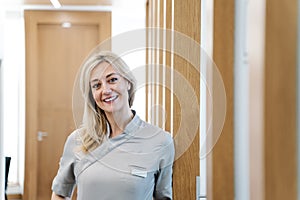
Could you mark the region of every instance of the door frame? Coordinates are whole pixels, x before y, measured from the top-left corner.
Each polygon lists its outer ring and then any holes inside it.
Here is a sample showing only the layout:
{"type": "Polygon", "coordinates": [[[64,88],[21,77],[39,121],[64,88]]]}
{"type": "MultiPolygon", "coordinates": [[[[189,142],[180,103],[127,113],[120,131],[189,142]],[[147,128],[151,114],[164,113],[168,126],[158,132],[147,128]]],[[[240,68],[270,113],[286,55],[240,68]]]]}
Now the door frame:
{"type": "Polygon", "coordinates": [[[76,24],[88,24],[97,25],[99,29],[99,42],[103,41],[111,36],[111,11],[104,12],[88,11],[48,11],[24,10],[25,28],[25,34],[26,78],[26,114],[25,145],[25,172],[24,195],[24,200],[36,200],[38,183],[37,179],[38,173],[38,142],[37,138],[38,126],[38,77],[39,73],[38,60],[38,24],[60,24],[67,21],[68,22],[76,24]],[[107,29],[107,31],[100,31],[103,29],[107,29]],[[101,17],[94,17],[101,15],[101,17]]]}

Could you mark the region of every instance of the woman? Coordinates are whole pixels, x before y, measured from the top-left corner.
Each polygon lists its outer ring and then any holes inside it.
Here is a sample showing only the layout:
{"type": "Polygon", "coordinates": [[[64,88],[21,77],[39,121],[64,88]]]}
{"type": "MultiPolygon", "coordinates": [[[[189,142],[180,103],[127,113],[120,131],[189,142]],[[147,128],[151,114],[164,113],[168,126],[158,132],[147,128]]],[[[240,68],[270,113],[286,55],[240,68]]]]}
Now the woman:
{"type": "Polygon", "coordinates": [[[60,161],[60,167],[52,185],[52,200],[61,199],[68,199],[72,194],[75,185],[77,185],[77,199],[82,200],[133,200],[172,199],[172,168],[174,157],[174,146],[173,141],[170,135],[159,128],[142,121],[131,107],[133,103],[136,87],[136,81],[125,62],[118,56],[110,52],[99,52],[91,55],[83,65],[80,77],[80,88],[85,100],[83,120],[82,126],[71,134],[67,139],[62,157],[60,161]]]}

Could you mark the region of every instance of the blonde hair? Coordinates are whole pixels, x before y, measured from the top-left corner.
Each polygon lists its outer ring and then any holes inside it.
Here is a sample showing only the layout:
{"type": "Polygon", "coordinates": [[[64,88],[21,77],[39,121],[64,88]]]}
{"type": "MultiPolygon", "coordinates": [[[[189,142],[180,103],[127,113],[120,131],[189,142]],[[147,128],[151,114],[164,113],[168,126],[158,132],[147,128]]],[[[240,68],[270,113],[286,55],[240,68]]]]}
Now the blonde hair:
{"type": "Polygon", "coordinates": [[[83,119],[81,129],[82,150],[86,153],[98,147],[102,143],[104,138],[107,131],[107,120],[105,114],[103,110],[99,108],[94,100],[91,90],[90,83],[90,78],[92,70],[102,62],[107,62],[119,72],[121,76],[129,82],[131,86],[129,92],[128,90],[129,96],[128,102],[130,107],[132,106],[134,99],[136,88],[136,80],[129,68],[127,64],[117,55],[111,52],[107,51],[102,51],[98,52],[95,52],[88,57],[85,61],[81,67],[80,78],[80,89],[82,93],[84,100],[84,108],[83,119]]]}

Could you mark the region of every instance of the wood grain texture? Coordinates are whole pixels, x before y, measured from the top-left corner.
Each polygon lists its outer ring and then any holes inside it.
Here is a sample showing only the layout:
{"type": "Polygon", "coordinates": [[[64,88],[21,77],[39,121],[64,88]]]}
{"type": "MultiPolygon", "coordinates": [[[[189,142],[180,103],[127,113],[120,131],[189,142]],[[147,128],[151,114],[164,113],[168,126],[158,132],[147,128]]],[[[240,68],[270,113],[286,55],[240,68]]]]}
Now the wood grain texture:
{"type": "Polygon", "coordinates": [[[266,32],[265,65],[266,69],[265,74],[265,162],[265,200],[277,200],[282,199],[297,200],[297,155],[296,116],[296,82],[297,40],[297,12],[298,4],[296,0],[285,1],[275,0],[266,0],[266,32]]]}
{"type": "MultiPolygon", "coordinates": [[[[172,93],[171,88],[166,88],[165,91],[165,107],[166,115],[165,130],[170,132],[171,130],[171,120],[173,120],[173,118],[171,116],[171,97],[172,93]]],[[[172,0],[166,0],[166,14],[165,12],[166,18],[166,28],[167,30],[171,30],[172,28],[172,0]]],[[[171,63],[171,52],[167,51],[165,52],[165,57],[166,61],[165,66],[171,71],[172,68],[171,63]]],[[[172,39],[173,38],[169,36],[167,37],[166,38],[166,47],[167,49],[171,49],[172,39]]],[[[171,85],[170,80],[166,78],[166,85],[171,85]]]]}
{"type": "MultiPolygon", "coordinates": [[[[159,121],[157,113],[156,105],[158,105],[158,88],[156,84],[155,84],[157,81],[159,77],[157,76],[158,66],[157,64],[159,59],[157,46],[158,34],[156,30],[154,28],[153,30],[153,37],[152,43],[153,41],[153,47],[154,47],[152,51],[153,54],[152,61],[150,64],[153,66],[152,77],[152,98],[153,100],[151,106],[152,111],[153,111],[151,116],[153,124],[158,125],[158,121],[159,121]]],[[[158,6],[159,0],[152,0],[153,4],[153,23],[152,27],[157,28],[159,25],[159,13],[158,6]]]]}
{"type": "MultiPolygon", "coordinates": [[[[163,67],[165,66],[164,59],[164,52],[166,52],[162,49],[158,49],[158,55],[159,53],[158,60],[158,87],[158,103],[159,107],[158,112],[158,126],[164,129],[165,125],[164,121],[164,116],[163,116],[165,108],[164,95],[165,88],[163,85],[163,80],[164,72],[163,67]]],[[[158,0],[159,6],[159,13],[158,11],[159,19],[158,26],[160,30],[158,31],[159,43],[162,44],[165,42],[163,37],[163,33],[161,31],[164,27],[164,0],[160,0],[159,2],[158,0]]]]}
{"type": "MultiPolygon", "coordinates": [[[[196,176],[199,176],[200,172],[199,159],[199,129],[192,143],[182,156],[174,162],[173,188],[174,192],[174,200],[189,199],[196,199],[196,176]]],[[[196,42],[200,43],[200,16],[201,6],[200,1],[196,0],[183,1],[179,0],[174,0],[174,30],[182,33],[186,35],[196,42]]],[[[174,70],[178,71],[193,88],[197,97],[199,104],[200,86],[200,77],[195,68],[186,60],[178,55],[174,55],[174,70]]],[[[181,123],[181,105],[178,103],[183,100],[178,98],[178,102],[174,98],[174,135],[175,137],[181,123]]],[[[176,80],[174,80],[174,91],[180,87],[182,90],[183,85],[176,80]]],[[[179,41],[174,41],[174,48],[180,45],[179,41]]],[[[192,51],[192,49],[186,49],[186,51],[192,51]]],[[[190,134],[189,132],[184,134],[190,134]]]]}
{"type": "Polygon", "coordinates": [[[26,69],[26,87],[31,89],[26,89],[26,119],[25,121],[26,125],[25,134],[26,132],[25,139],[26,143],[25,148],[25,174],[24,195],[24,199],[30,199],[35,200],[37,193],[37,172],[38,174],[37,148],[38,148],[36,136],[38,129],[38,107],[37,109],[38,101],[38,78],[38,71],[37,69],[38,65],[38,61],[35,55],[38,55],[38,51],[37,46],[38,46],[37,39],[36,23],[29,23],[30,21],[34,21],[38,20],[31,15],[31,12],[26,11],[24,14],[25,21],[25,25],[26,57],[26,68],[28,68],[27,66],[34,66],[33,70],[26,69]],[[27,34],[30,30],[31,34],[27,34]]]}
{"type": "Polygon", "coordinates": [[[219,0],[214,2],[214,16],[213,59],[220,72],[224,82],[227,99],[227,114],[222,132],[218,141],[214,147],[211,156],[212,166],[213,167],[207,170],[212,170],[212,177],[210,177],[212,180],[212,193],[213,199],[232,200],[234,199],[234,178],[233,135],[233,92],[234,84],[233,86],[234,46],[234,0],[219,0]]]}
{"type": "MultiPolygon", "coordinates": [[[[148,47],[149,47],[150,38],[150,34],[149,31],[146,31],[146,46],[147,44],[146,51],[146,83],[149,83],[150,79],[150,75],[149,74],[150,72],[149,65],[148,65],[150,61],[150,51],[148,47]]],[[[146,105],[145,114],[145,120],[147,121],[151,120],[149,118],[149,109],[150,99],[149,92],[150,88],[149,84],[146,84],[145,87],[145,101],[146,105]]],[[[150,26],[150,7],[149,3],[150,5],[149,0],[147,0],[146,7],[146,28],[149,28],[150,26]]]]}

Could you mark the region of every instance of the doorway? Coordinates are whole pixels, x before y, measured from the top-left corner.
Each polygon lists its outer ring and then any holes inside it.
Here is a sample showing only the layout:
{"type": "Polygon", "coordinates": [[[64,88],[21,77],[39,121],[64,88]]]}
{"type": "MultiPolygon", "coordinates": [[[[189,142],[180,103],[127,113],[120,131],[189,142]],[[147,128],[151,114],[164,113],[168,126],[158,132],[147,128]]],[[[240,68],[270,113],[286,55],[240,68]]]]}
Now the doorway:
{"type": "Polygon", "coordinates": [[[26,53],[26,119],[25,176],[24,199],[39,200],[49,199],[51,195],[51,187],[52,181],[58,169],[58,164],[63,148],[64,143],[68,135],[76,128],[73,120],[72,105],[72,94],[74,81],[78,70],[83,60],[94,47],[102,41],[111,36],[111,12],[105,12],[53,11],[31,11],[27,10],[25,13],[26,53]]]}

